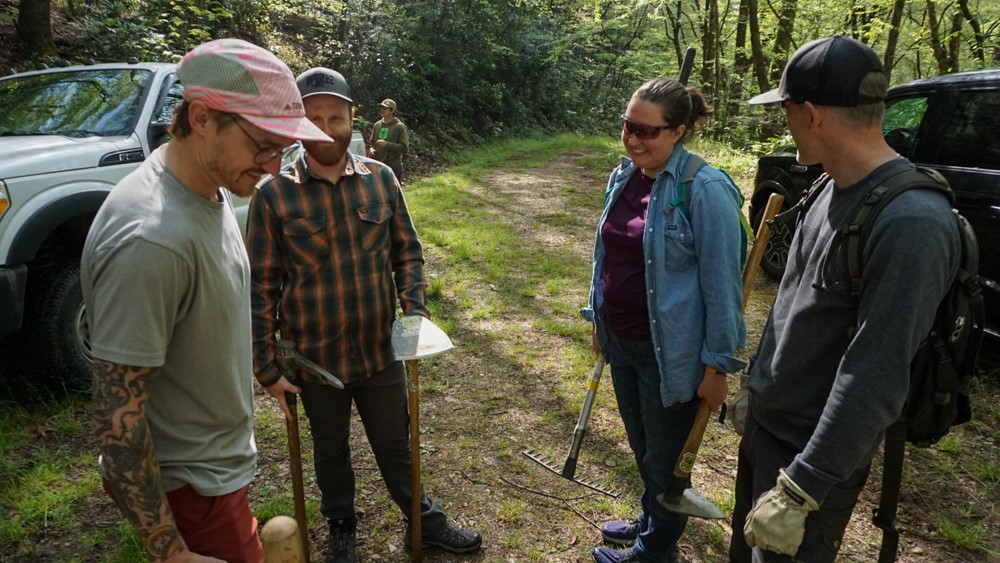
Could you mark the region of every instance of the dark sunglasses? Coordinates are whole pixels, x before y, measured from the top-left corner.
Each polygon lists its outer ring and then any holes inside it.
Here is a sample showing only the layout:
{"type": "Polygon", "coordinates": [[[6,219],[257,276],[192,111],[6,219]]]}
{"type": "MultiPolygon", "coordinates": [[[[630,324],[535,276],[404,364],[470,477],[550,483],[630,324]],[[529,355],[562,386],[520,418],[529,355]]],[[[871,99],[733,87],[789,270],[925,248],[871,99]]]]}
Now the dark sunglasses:
{"type": "Polygon", "coordinates": [[[649,140],[657,138],[662,130],[670,129],[674,127],[670,125],[658,126],[640,124],[629,119],[623,114],[621,117],[623,125],[623,132],[626,134],[631,134],[642,140],[649,140]]]}

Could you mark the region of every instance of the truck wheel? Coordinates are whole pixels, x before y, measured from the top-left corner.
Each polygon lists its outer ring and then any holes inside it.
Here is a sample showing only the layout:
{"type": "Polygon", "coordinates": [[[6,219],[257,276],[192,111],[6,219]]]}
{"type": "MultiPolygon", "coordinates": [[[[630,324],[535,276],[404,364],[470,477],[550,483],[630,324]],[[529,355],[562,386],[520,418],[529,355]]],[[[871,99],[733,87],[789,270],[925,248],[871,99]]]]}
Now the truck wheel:
{"type": "MultiPolygon", "coordinates": [[[[766,248],[761,260],[760,267],[762,271],[772,279],[776,281],[780,281],[783,275],[788,259],[788,255],[793,232],[788,223],[780,223],[774,222],[773,229],[766,248]]],[[[781,211],[788,209],[784,205],[781,211]]]]}
{"type": "Polygon", "coordinates": [[[26,315],[26,336],[30,347],[25,352],[29,354],[36,354],[35,369],[47,375],[54,376],[63,382],[69,391],[84,391],[90,388],[92,356],[90,348],[89,331],[83,302],[79,262],[60,262],[47,271],[29,290],[29,309],[26,315]]]}

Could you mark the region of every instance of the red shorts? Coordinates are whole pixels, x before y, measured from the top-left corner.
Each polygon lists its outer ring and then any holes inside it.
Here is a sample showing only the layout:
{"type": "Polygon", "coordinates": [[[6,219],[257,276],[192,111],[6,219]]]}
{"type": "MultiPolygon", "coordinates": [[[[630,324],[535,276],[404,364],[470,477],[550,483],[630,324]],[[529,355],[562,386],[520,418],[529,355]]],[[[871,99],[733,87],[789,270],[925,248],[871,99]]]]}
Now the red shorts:
{"type": "MultiPolygon", "coordinates": [[[[177,526],[189,550],[200,555],[210,556],[232,563],[263,563],[263,551],[257,532],[258,522],[250,511],[247,494],[248,486],[227,495],[208,497],[200,495],[189,484],[166,494],[177,526]]],[[[104,490],[114,498],[107,481],[102,479],[104,490]]]]}

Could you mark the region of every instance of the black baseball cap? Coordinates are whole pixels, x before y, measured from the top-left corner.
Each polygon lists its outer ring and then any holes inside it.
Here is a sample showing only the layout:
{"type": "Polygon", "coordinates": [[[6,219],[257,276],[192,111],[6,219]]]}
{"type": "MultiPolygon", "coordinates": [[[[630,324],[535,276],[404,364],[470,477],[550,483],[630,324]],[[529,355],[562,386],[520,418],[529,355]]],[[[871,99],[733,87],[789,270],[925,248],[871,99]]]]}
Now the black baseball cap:
{"type": "Polygon", "coordinates": [[[765,104],[785,101],[810,102],[816,105],[850,107],[882,101],[884,96],[865,96],[858,93],[863,79],[871,72],[885,73],[882,62],[870,47],[853,38],[837,35],[808,43],[797,50],[786,65],[778,88],[752,98],[748,104],[765,104]]]}
{"type": "Polygon", "coordinates": [[[339,72],[323,67],[317,67],[305,71],[296,78],[296,83],[300,94],[303,99],[313,95],[322,94],[333,95],[352,103],[350,88],[345,78],[339,72]]]}

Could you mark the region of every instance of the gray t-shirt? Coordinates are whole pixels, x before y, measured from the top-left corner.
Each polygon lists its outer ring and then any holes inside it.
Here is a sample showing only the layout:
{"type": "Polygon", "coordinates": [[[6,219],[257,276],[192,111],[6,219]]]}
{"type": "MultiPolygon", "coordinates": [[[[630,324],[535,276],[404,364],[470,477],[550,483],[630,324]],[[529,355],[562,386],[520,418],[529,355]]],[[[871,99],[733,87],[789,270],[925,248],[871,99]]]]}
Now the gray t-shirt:
{"type": "Polygon", "coordinates": [[[91,340],[95,357],[117,364],[161,368],[151,382],[147,416],[167,492],[189,484],[203,496],[218,496],[235,491],[250,483],[257,458],[253,432],[253,401],[249,299],[249,264],[234,211],[228,202],[207,200],[186,188],[164,165],[159,150],[137,169],[116,185],[95,218],[84,248],[81,272],[84,298],[89,316],[91,340]]]}
{"type": "Polygon", "coordinates": [[[960,242],[957,225],[946,197],[929,189],[903,192],[879,213],[864,249],[860,296],[855,298],[835,287],[843,278],[836,228],[852,218],[855,205],[874,187],[894,173],[912,165],[902,157],[882,165],[857,184],[847,187],[827,186],[807,214],[789,249],[789,259],[750,378],[750,406],[753,417],[769,432],[802,450],[788,468],[789,476],[820,503],[832,487],[871,462],[885,429],[898,418],[907,394],[910,362],[920,341],[927,335],[939,304],[958,267],[960,242]]]}

